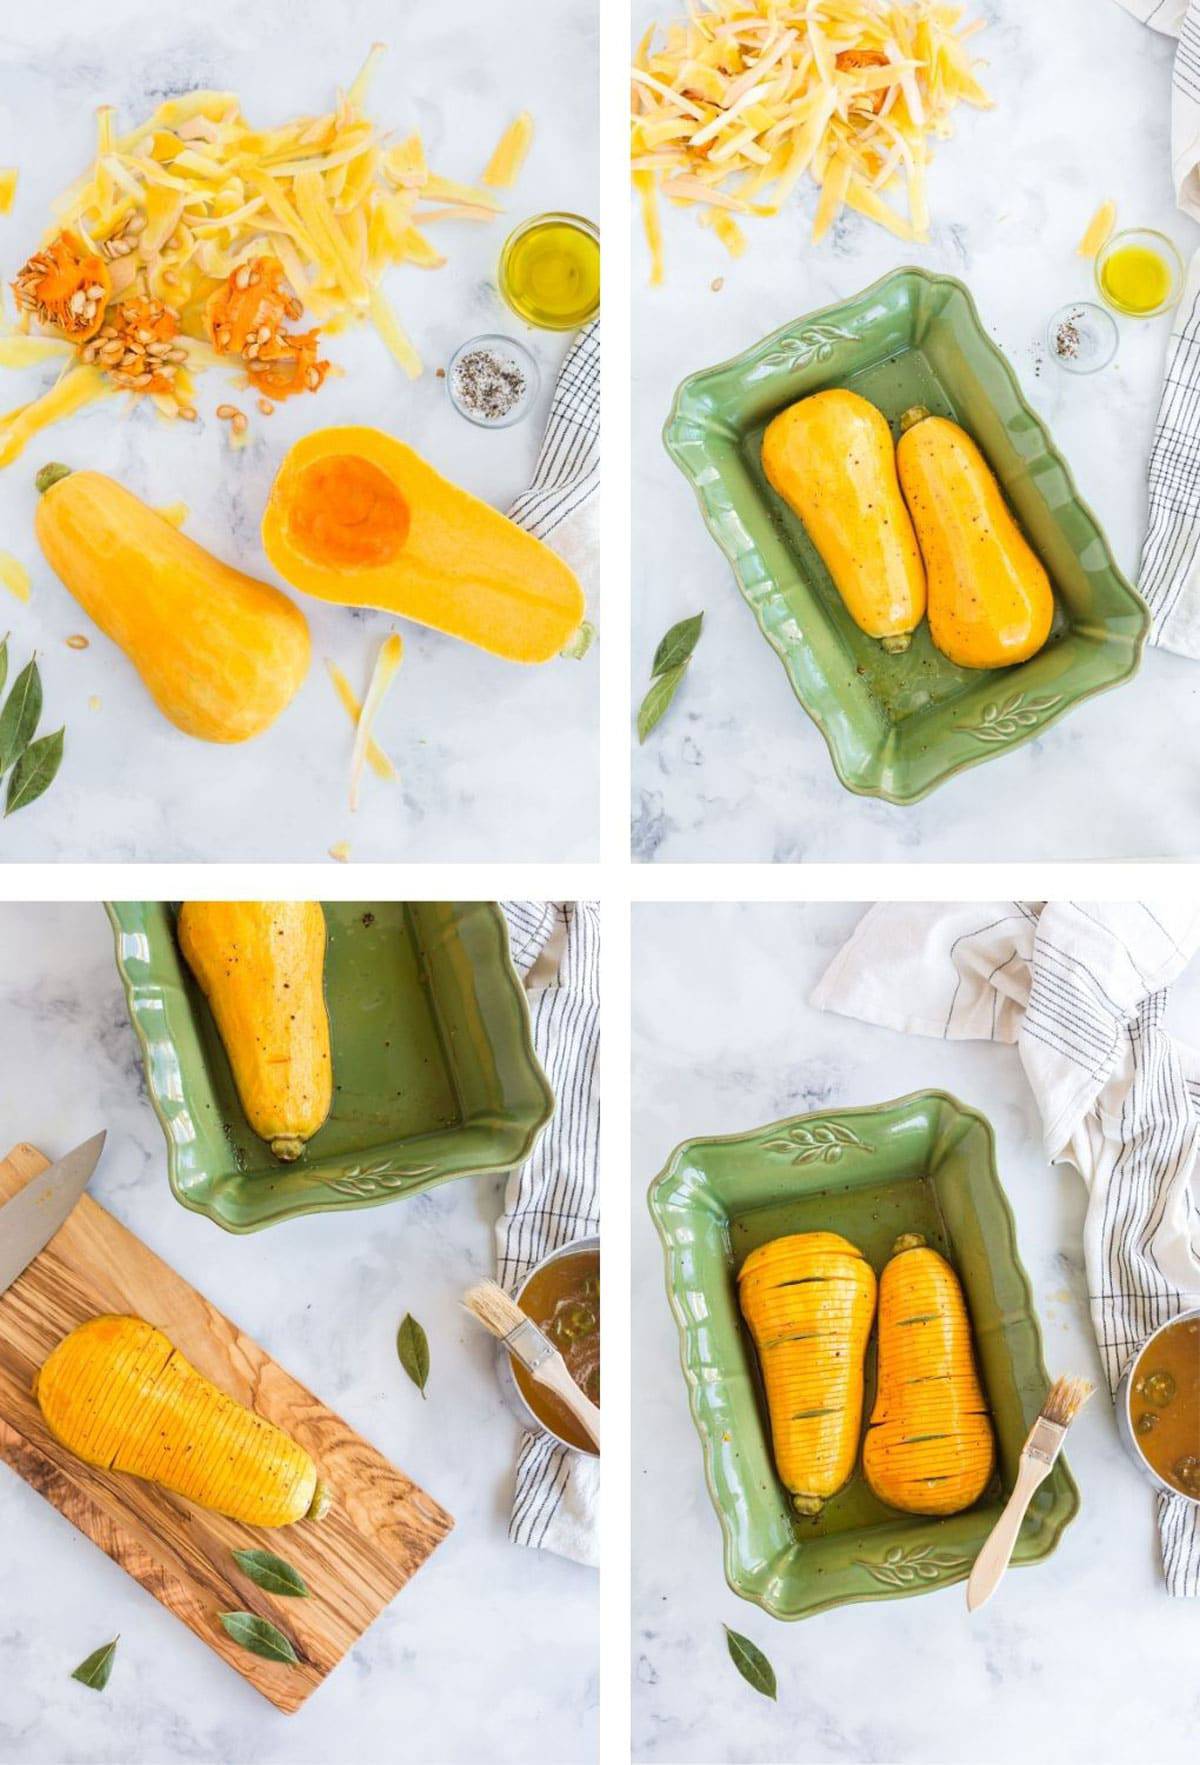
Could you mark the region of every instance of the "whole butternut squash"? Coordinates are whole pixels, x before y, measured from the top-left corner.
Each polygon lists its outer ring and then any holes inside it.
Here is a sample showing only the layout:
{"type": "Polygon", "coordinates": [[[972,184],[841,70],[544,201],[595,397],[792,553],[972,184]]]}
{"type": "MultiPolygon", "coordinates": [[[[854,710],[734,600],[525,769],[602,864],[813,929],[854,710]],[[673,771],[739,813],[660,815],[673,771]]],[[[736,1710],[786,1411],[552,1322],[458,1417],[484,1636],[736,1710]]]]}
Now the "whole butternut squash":
{"type": "Polygon", "coordinates": [[[584,619],[584,596],[577,578],[558,555],[511,520],[441,476],[410,447],[379,430],[341,426],[310,433],[289,449],[272,488],[262,523],[263,545],[272,564],[293,587],[328,602],[379,608],[437,629],[511,660],[534,664],[554,658],[566,647],[584,619]]]}
{"type": "Polygon", "coordinates": [[[224,1046],[247,1121],[281,1161],[294,1161],[327,1119],[332,1099],[332,1068],[329,1023],[324,994],[325,918],[318,902],[262,902],[185,902],[177,918],[180,949],[208,1001],[224,1046]]]}
{"type": "Polygon", "coordinates": [[[799,517],[828,570],[851,617],[862,630],[894,653],[905,649],[926,611],[925,573],[913,525],[899,488],[891,429],[880,411],[859,395],[846,389],[829,389],[804,398],[774,417],[764,433],[760,458],[769,483],[799,517]]]}
{"type": "Polygon", "coordinates": [[[1050,632],[1055,607],[1048,575],[1022,534],[981,451],[959,425],[915,407],[904,415],[896,456],[901,485],[927,568],[929,633],[938,650],[960,666],[978,669],[1001,668],[1027,660],[1041,650],[1050,632]]]}
{"type": "Polygon", "coordinates": [[[849,1480],[857,1455],[863,1403],[863,1361],[875,1309],[876,1283],[874,1272],[855,1246],[837,1234],[818,1232],[785,1236],[758,1247],[746,1258],[739,1275],[739,1302],[756,1347],[766,1390],[776,1467],[798,1513],[813,1515],[849,1480]]]}
{"type": "Polygon", "coordinates": [[[49,1430],[64,1446],[87,1463],[154,1482],[201,1506],[254,1526],[279,1527],[307,1518],[320,1519],[329,1510],[330,1494],[309,1454],[277,1426],[238,1403],[198,1373],[160,1330],[133,1316],[100,1316],[76,1328],[60,1341],[35,1376],[33,1391],[49,1430]]]}
{"type": "Polygon", "coordinates": [[[185,734],[217,743],[240,742],[263,732],[286,707],[305,678],[311,657],[308,627],[302,612],[279,591],[219,561],[117,482],[99,473],[50,466],[37,475],[41,497],[35,517],[36,533],[48,562],[89,616],[128,655],[162,713],[185,734]]]}
{"type": "Polygon", "coordinates": [[[958,1279],[945,1260],[916,1234],[900,1237],[879,1281],[878,1389],[863,1450],[863,1469],[872,1491],[888,1505],[918,1514],[951,1515],[971,1505],[982,1493],[991,1476],[995,1458],[994,1435],[974,1361],[970,1324],[958,1279]]]}

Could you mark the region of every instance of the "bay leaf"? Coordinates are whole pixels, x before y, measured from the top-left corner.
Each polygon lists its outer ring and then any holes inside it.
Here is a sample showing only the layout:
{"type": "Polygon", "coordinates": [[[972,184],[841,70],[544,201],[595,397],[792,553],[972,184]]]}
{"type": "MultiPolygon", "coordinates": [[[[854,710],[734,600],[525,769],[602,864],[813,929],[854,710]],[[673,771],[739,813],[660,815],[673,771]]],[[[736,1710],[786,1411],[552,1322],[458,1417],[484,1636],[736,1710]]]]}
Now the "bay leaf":
{"type": "Polygon", "coordinates": [[[652,683],[638,710],[637,729],[639,744],[643,743],[661,719],[670,705],[686,671],[687,663],[682,663],[656,678],[652,683]]]}
{"type": "Polygon", "coordinates": [[[102,1691],[108,1684],[119,1635],[88,1655],[70,1676],[91,1689],[102,1691]]]}
{"type": "Polygon", "coordinates": [[[4,813],[5,817],[28,805],[45,792],[56,777],[63,757],[65,732],[64,727],[33,742],[21,753],[9,779],[4,813]]]}
{"type": "Polygon", "coordinates": [[[2,693],[7,678],[8,666],[8,634],[0,642],[0,693],[2,693]]]}
{"type": "Polygon", "coordinates": [[[309,1590],[300,1574],[282,1558],[268,1551],[259,1549],[234,1550],[233,1557],[243,1571],[255,1584],[269,1592],[283,1597],[309,1597],[309,1590]]]}
{"type": "Polygon", "coordinates": [[[657,677],[685,664],[691,657],[702,630],[704,614],[702,612],[677,623],[670,628],[660,642],[654,656],[651,672],[653,677],[657,677]]]}
{"type": "Polygon", "coordinates": [[[725,1629],[729,1654],[742,1677],[763,1696],[775,1700],[777,1691],[775,1673],[769,1661],[759,1648],[749,1639],[726,1626],[725,1629]]]}
{"type": "Polygon", "coordinates": [[[243,1648],[267,1659],[298,1665],[299,1659],[291,1642],[280,1630],[267,1619],[248,1612],[218,1613],[219,1620],[230,1637],[243,1648]]]}
{"type": "Polygon", "coordinates": [[[40,716],[42,704],[42,690],[39,671],[34,657],[17,677],[0,714],[0,776],[19,758],[33,737],[40,716]]]}
{"type": "Polygon", "coordinates": [[[407,1312],[397,1334],[397,1351],[404,1370],[423,1396],[430,1369],[430,1357],[427,1337],[423,1327],[407,1312]]]}

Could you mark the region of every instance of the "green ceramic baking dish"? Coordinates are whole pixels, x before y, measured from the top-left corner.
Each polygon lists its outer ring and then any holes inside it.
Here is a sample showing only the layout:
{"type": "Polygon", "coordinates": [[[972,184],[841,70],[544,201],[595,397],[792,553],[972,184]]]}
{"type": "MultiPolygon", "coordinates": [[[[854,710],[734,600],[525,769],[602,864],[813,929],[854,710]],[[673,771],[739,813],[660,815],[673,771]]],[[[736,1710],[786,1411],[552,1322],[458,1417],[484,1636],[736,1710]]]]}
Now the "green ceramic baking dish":
{"type": "MultiPolygon", "coordinates": [[[[781,1619],[800,1619],[840,1604],[924,1593],[964,1579],[1011,1491],[1022,1446],[1050,1386],[1029,1284],[1017,1252],[1013,1219],[996,1172],[992,1132],[985,1118],[943,1092],[927,1091],[877,1106],[790,1118],[741,1135],[690,1140],[678,1147],[650,1188],[649,1206],[665,1250],[668,1299],[677,1322],[692,1414],[701,1439],[708,1487],[723,1530],[726,1576],[732,1590],[781,1619]],[[773,1466],[767,1412],[754,1350],[740,1318],[735,1275],[749,1251],[776,1236],[812,1230],[834,1230],[856,1244],[879,1272],[901,1232],[917,1231],[950,1260],[964,1288],[982,1377],[998,1438],[999,1471],[977,1504],[961,1514],[939,1519],[901,1514],[875,1499],[859,1471],[813,1520],[796,1516],[773,1466]]],[[[1027,1565],[1048,1557],[1079,1505],[1075,1486],[1062,1458],[1036,1496],[1021,1531],[1013,1562],[1027,1565]]],[[[874,1339],[867,1362],[866,1410],[874,1399],[874,1339]]]]}
{"type": "Polygon", "coordinates": [[[294,1164],[279,1164],[244,1119],[224,1049],[208,1008],[177,947],[173,905],[151,901],[107,904],[116,939],[116,957],[144,1060],[149,1094],[167,1139],[169,1180],[177,1200],[232,1232],[250,1232],[294,1216],[325,1210],[364,1207],[423,1192],[452,1178],[507,1170],[525,1161],[554,1109],[553,1093],[533,1051],[525,992],[510,959],[506,921],[495,903],[325,902],[328,935],[325,980],[332,1039],[334,1098],[329,1119],[294,1164]]]}
{"type": "Polygon", "coordinates": [[[912,803],[955,774],[1030,740],[1088,697],[1128,680],[1136,671],[1149,622],[1145,606],[1117,568],[1102,532],[1044,426],[1024,399],[1012,367],[986,334],[967,288],[953,278],[904,267],[852,298],[790,324],[731,361],[688,377],[679,389],[663,435],[668,450],[692,485],[708,528],[732,566],[743,596],[782,662],[797,698],[826,739],[838,777],[849,790],[900,804],[912,803]],[[1049,642],[1035,658],[1010,670],[962,670],[934,649],[924,623],[905,654],[892,656],[855,626],[801,523],[768,485],[759,462],[763,430],[779,411],[803,396],[831,386],[849,386],[882,410],[898,434],[900,414],[917,403],[963,424],[981,448],[1053,583],[1058,611],[1049,642]]]}

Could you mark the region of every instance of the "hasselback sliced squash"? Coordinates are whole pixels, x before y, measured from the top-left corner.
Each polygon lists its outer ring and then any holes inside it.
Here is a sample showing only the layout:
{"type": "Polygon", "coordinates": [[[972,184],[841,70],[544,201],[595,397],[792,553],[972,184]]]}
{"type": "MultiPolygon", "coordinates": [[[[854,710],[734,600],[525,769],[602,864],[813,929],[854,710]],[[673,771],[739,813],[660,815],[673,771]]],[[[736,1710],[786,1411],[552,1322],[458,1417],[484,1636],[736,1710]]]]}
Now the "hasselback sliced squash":
{"type": "Polygon", "coordinates": [[[969,1318],[959,1281],[946,1261],[916,1234],[900,1237],[879,1281],[878,1389],[863,1450],[863,1469],[870,1487],[882,1501],[907,1512],[945,1516],[969,1507],[984,1492],[995,1463],[995,1443],[986,1400],[976,1369],[969,1318]]]}
{"type": "Polygon", "coordinates": [[[856,1462],[863,1403],[863,1360],[875,1310],[876,1280],[872,1269],[855,1246],[835,1233],[819,1232],[784,1236],[757,1248],[746,1258],[739,1275],[739,1300],[759,1357],[770,1415],[774,1457],[778,1473],[799,1513],[812,1516],[848,1481],[856,1462]]]}
{"type": "Polygon", "coordinates": [[[57,1345],[35,1376],[34,1393],[48,1427],[58,1440],[84,1462],[154,1482],[200,1505],[256,1527],[280,1527],[307,1517],[321,1519],[331,1501],[310,1454],[272,1423],[244,1407],[197,1372],[161,1330],[133,1316],[100,1316],[76,1328],[57,1345]]]}
{"type": "Polygon", "coordinates": [[[329,1023],[324,994],[325,918],[319,902],[185,902],[179,911],[179,945],[207,1000],[220,1033],[247,1121],[280,1161],[294,1161],[325,1122],[332,1102],[332,1067],[329,1023]]]}

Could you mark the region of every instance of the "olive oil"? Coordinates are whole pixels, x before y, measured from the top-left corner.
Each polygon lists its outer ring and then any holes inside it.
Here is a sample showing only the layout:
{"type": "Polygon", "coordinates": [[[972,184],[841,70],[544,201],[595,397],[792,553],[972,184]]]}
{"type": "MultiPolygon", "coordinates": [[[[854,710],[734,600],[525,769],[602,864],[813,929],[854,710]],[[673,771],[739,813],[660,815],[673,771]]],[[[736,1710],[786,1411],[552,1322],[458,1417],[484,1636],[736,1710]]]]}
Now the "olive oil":
{"type": "Polygon", "coordinates": [[[1150,231],[1131,231],[1114,236],[1097,257],[1096,278],[1101,293],[1108,304],[1119,313],[1135,317],[1151,316],[1167,309],[1176,294],[1180,278],[1177,255],[1169,239],[1150,231]]]}
{"type": "Polygon", "coordinates": [[[579,216],[553,212],[525,223],[510,235],[502,251],[499,269],[499,288],[511,308],[530,325],[553,330],[572,330],[588,322],[598,311],[600,290],[600,254],[597,228],[579,216]]]}

